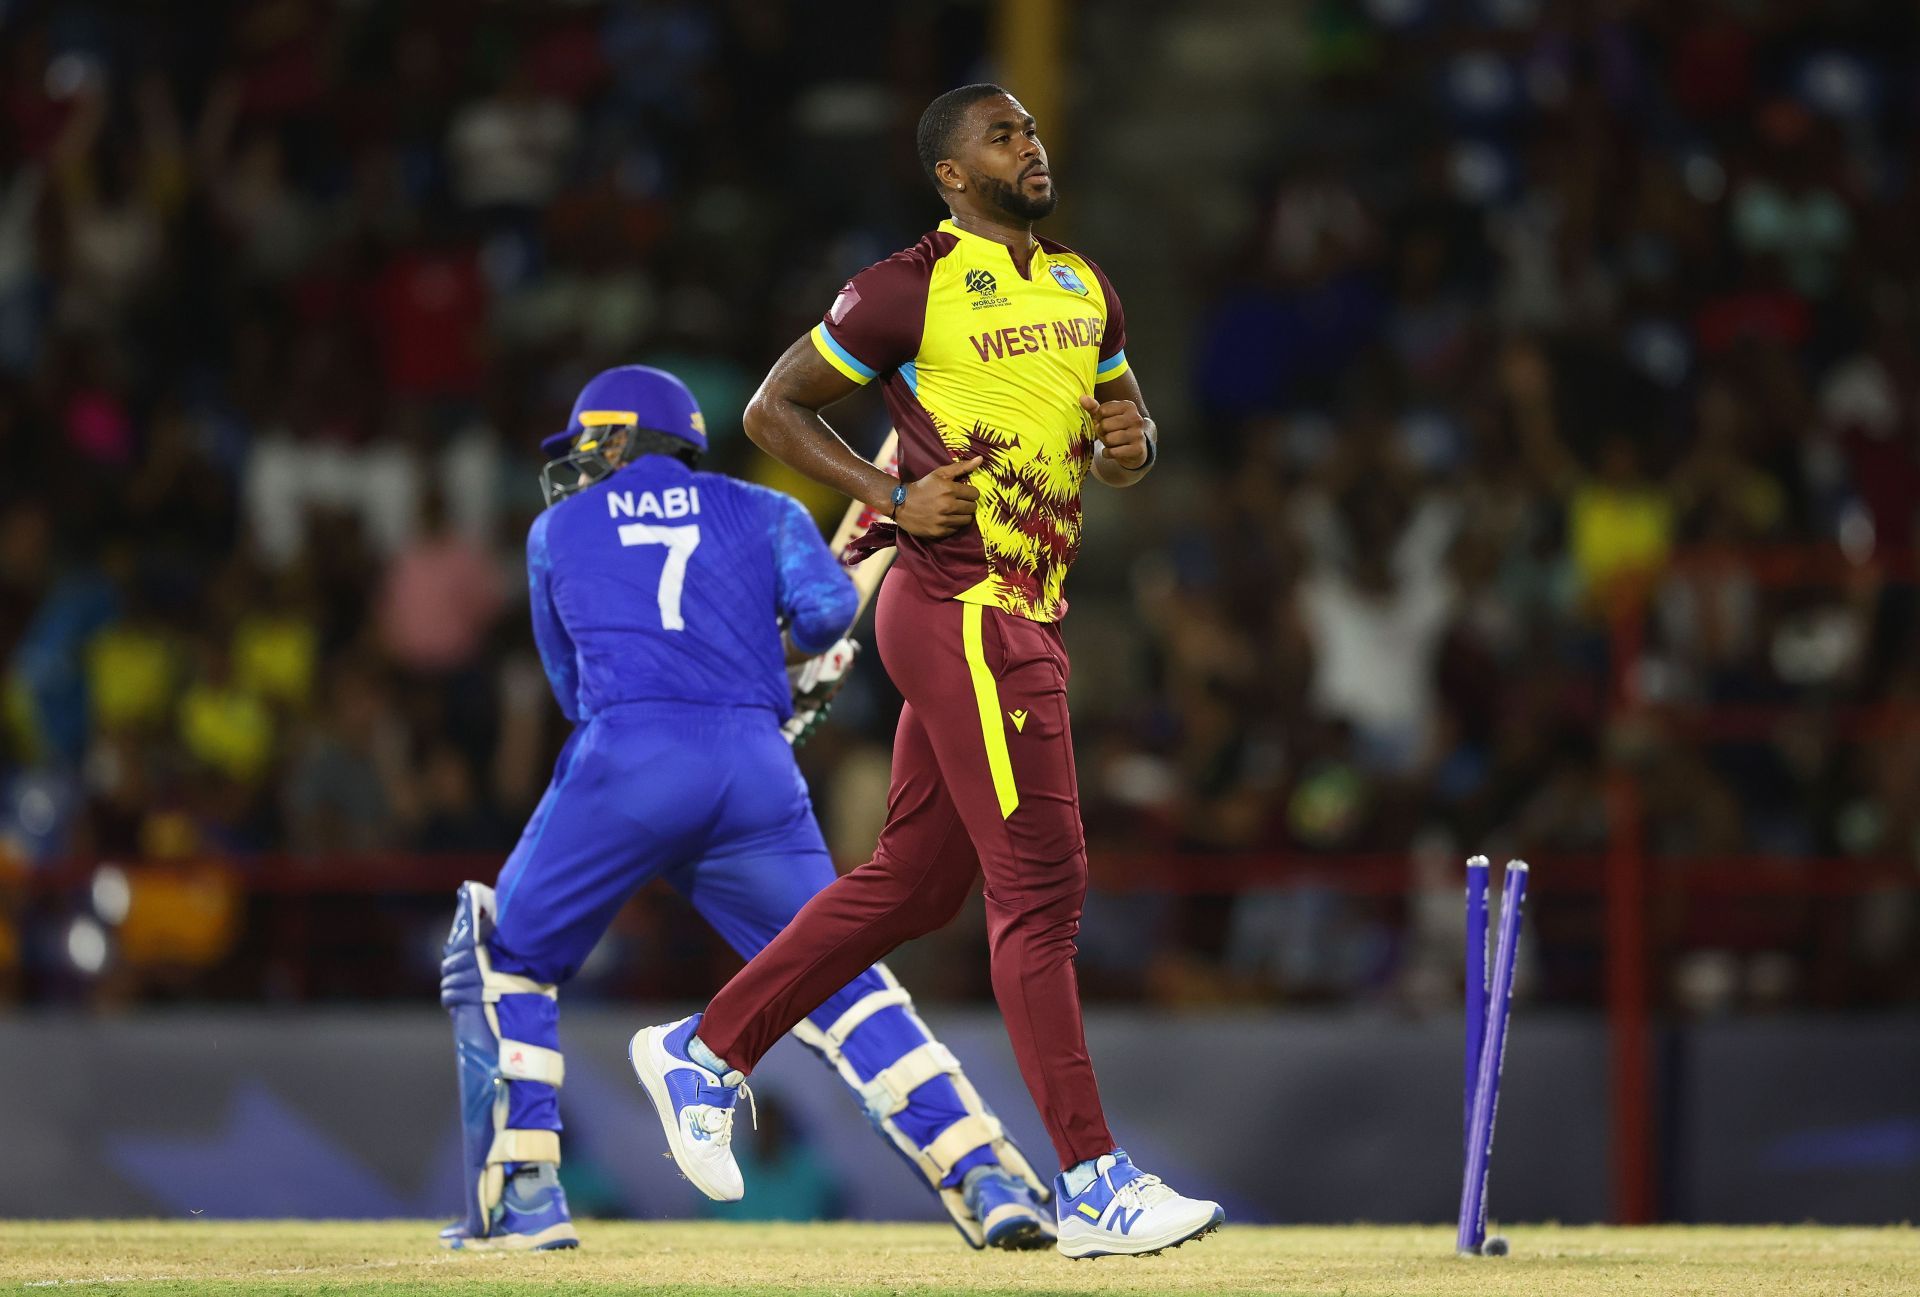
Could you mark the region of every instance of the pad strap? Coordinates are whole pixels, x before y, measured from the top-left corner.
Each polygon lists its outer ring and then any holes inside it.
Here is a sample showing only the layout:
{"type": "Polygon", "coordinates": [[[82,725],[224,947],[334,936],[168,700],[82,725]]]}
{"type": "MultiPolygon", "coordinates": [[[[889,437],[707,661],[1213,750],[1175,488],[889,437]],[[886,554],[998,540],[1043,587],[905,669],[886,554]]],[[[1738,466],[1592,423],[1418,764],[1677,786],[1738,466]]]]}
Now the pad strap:
{"type": "Polygon", "coordinates": [[[1049,1197],[1046,1182],[1040,1179],[971,1085],[951,1052],[938,1044],[923,1020],[913,1011],[911,998],[883,963],[872,968],[887,988],[862,997],[825,1031],[804,1019],[792,1027],[792,1035],[821,1055],[859,1097],[878,1130],[928,1183],[969,1245],[977,1249],[985,1247],[985,1231],[968,1206],[960,1186],[943,1184],[959,1161],[983,1145],[991,1148],[1000,1165],[1027,1183],[1043,1202],[1049,1197]],[[899,1006],[923,1042],[864,1083],[842,1047],[855,1030],[881,1010],[899,1006]],[[894,1118],[908,1105],[912,1091],[943,1073],[949,1076],[966,1115],[923,1148],[894,1118]]]}
{"type": "Polygon", "coordinates": [[[875,1014],[889,1007],[911,1006],[911,997],[905,990],[896,986],[892,989],[873,993],[863,997],[841,1014],[824,1034],[832,1049],[840,1049],[857,1028],[875,1014]]]}
{"type": "Polygon", "coordinates": [[[559,1051],[519,1041],[501,1038],[499,1053],[499,1070],[501,1075],[512,1080],[542,1082],[558,1089],[564,1084],[564,1058],[559,1051]]]}
{"type": "Polygon", "coordinates": [[[483,996],[486,1002],[495,1003],[504,995],[515,994],[538,994],[550,999],[557,999],[557,986],[538,982],[524,976],[499,972],[492,969],[490,960],[486,958],[486,952],[483,946],[480,951],[483,971],[483,996]]]}
{"type": "Polygon", "coordinates": [[[513,1162],[547,1162],[556,1164],[560,1162],[559,1132],[549,1130],[531,1130],[501,1129],[496,1132],[487,1160],[490,1165],[513,1162]]]}
{"type": "Polygon", "coordinates": [[[870,1114],[879,1117],[893,1116],[909,1106],[911,1093],[921,1085],[940,1075],[954,1075],[960,1071],[960,1063],[947,1046],[936,1040],[929,1040],[878,1073],[861,1088],[863,1103],[870,1114]]]}
{"type": "Polygon", "coordinates": [[[1002,1129],[997,1119],[988,1114],[974,1112],[947,1128],[923,1153],[939,1173],[939,1178],[944,1178],[962,1158],[977,1148],[996,1144],[1002,1137],[1002,1129]]]}

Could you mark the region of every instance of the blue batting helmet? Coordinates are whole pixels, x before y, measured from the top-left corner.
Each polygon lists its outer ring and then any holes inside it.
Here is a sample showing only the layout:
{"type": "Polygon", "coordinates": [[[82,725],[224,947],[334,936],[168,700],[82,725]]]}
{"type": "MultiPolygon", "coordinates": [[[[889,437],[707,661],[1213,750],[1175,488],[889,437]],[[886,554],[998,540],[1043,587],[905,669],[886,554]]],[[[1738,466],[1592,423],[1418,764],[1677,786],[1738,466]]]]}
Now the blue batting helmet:
{"type": "Polygon", "coordinates": [[[551,457],[574,443],[584,431],[604,427],[635,426],[682,439],[704,453],[708,447],[704,419],[690,390],[674,374],[648,366],[636,364],[609,369],[595,376],[582,389],[573,407],[567,430],[543,438],[541,448],[551,457]]]}

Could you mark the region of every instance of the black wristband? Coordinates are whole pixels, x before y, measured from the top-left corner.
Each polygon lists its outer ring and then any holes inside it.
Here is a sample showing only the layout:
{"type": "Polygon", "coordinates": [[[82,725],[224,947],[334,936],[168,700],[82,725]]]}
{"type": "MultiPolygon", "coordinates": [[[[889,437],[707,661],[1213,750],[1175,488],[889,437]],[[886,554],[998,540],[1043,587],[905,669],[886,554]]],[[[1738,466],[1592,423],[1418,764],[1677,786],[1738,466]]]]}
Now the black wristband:
{"type": "Polygon", "coordinates": [[[1147,457],[1140,466],[1132,468],[1127,468],[1126,471],[1143,473],[1154,465],[1157,455],[1156,441],[1151,436],[1145,439],[1148,451],[1147,457]]]}

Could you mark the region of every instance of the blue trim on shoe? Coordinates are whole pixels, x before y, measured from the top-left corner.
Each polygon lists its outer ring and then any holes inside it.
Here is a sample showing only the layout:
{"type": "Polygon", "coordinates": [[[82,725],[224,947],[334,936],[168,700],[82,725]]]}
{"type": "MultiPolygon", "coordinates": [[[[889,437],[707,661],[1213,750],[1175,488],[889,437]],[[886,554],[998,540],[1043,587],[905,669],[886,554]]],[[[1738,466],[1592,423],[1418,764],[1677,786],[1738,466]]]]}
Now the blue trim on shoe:
{"type": "Polygon", "coordinates": [[[571,1221],[564,1191],[553,1164],[529,1164],[507,1177],[500,1204],[485,1235],[475,1234],[464,1221],[441,1229],[439,1237],[443,1246],[458,1250],[546,1251],[579,1247],[579,1240],[571,1221]]]}
{"type": "Polygon", "coordinates": [[[1053,1246],[1056,1234],[1048,1227],[1046,1209],[1030,1185],[996,1164],[968,1177],[963,1190],[967,1207],[982,1228],[986,1246],[1004,1250],[1031,1250],[1053,1246]]]}
{"type": "Polygon", "coordinates": [[[1130,1233],[1137,1216],[1115,1208],[1114,1215],[1130,1217],[1116,1225],[1106,1223],[1120,1188],[1146,1174],[1134,1165],[1124,1151],[1116,1149],[1110,1156],[1114,1163],[1078,1196],[1068,1195],[1064,1171],[1054,1179],[1056,1218],[1060,1228],[1062,1248],[1070,1258],[1075,1260],[1114,1255],[1152,1256],[1210,1234],[1224,1223],[1224,1210],[1216,1204],[1209,1218],[1188,1232],[1140,1250],[1108,1250],[1066,1251],[1069,1243],[1065,1224],[1071,1219],[1124,1236],[1130,1233]]]}
{"type": "Polygon", "coordinates": [[[697,1033],[703,1014],[696,1013],[685,1020],[664,1036],[661,1041],[662,1048],[671,1058],[696,1066],[701,1066],[691,1056],[688,1051],[688,1043],[697,1033]]]}

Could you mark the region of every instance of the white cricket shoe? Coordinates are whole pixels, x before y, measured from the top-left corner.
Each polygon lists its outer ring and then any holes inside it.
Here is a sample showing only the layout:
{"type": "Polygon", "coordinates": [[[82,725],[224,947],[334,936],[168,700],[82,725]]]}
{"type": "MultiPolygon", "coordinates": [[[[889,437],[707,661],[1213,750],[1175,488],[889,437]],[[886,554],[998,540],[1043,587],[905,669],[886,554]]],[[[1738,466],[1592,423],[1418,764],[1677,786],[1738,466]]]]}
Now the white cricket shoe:
{"type": "Polygon", "coordinates": [[[629,1058],[637,1078],[652,1101],[664,1129],[672,1157],[684,1175],[710,1199],[735,1202],[744,1196],[743,1180],[730,1146],[736,1105],[746,1087],[738,1072],[730,1073],[732,1083],[689,1057],[686,1045],[696,1034],[701,1014],[672,1023],[643,1029],[630,1038],[629,1058]]]}
{"type": "Polygon", "coordinates": [[[1165,1185],[1159,1177],[1140,1171],[1120,1149],[1097,1160],[1095,1180],[1078,1196],[1069,1195],[1063,1173],[1054,1180],[1060,1252],[1074,1259],[1111,1255],[1140,1255],[1156,1253],[1210,1233],[1224,1222],[1224,1212],[1216,1202],[1186,1198],[1165,1185]]]}

